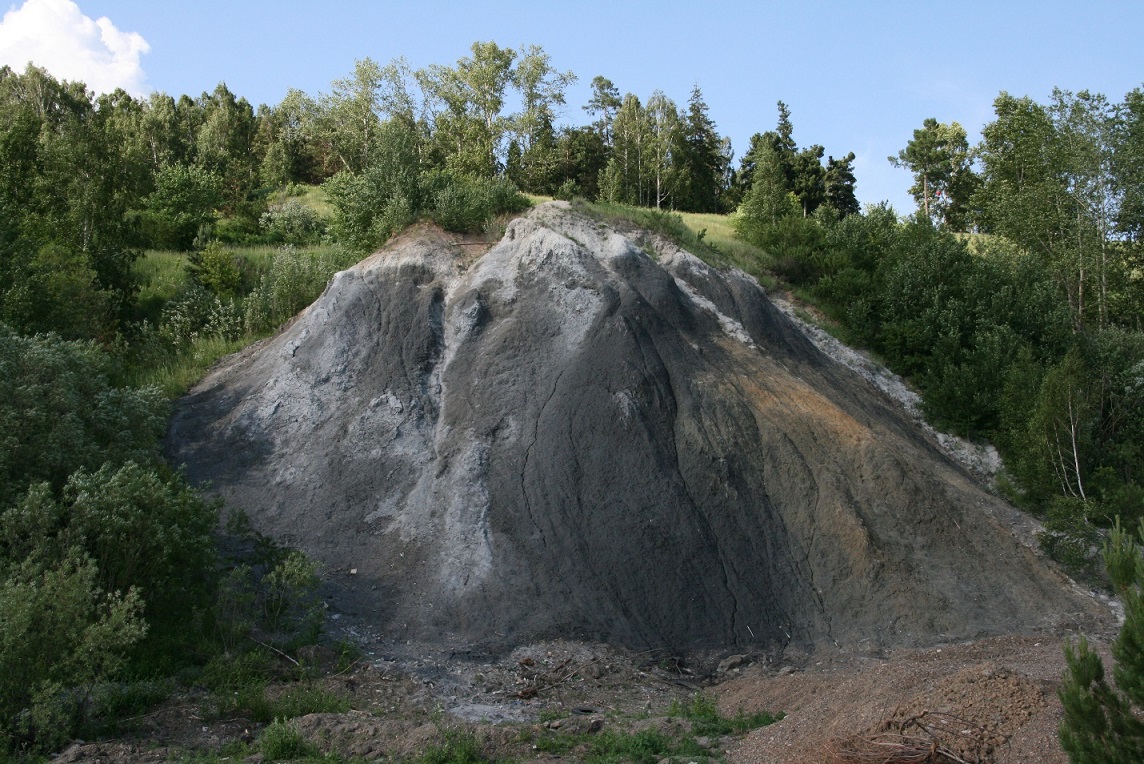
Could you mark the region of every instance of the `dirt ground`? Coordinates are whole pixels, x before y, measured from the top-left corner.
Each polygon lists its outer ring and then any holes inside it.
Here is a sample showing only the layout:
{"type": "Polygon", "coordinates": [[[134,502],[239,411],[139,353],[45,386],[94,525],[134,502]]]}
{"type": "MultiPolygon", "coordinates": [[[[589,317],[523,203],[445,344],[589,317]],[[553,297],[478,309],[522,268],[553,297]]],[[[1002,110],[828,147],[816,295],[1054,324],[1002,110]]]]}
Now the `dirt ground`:
{"type": "MultiPolygon", "coordinates": [[[[733,764],[829,762],[828,753],[882,742],[938,744],[965,762],[1063,764],[1067,761],[1056,739],[1062,709],[1055,693],[1064,669],[1063,636],[1000,636],[969,643],[867,654],[834,650],[808,653],[789,650],[783,655],[713,655],[687,662],[668,655],[630,652],[598,644],[552,642],[520,648],[498,659],[460,654],[415,657],[403,646],[372,644],[350,668],[335,672],[330,661],[315,684],[350,700],[350,712],[310,714],[293,721],[306,739],[323,751],[367,761],[414,759],[458,730],[473,734],[486,757],[499,761],[576,761],[588,755],[585,743],[552,753],[557,735],[585,740],[602,732],[634,733],[651,729],[679,739],[692,733],[691,725],[677,713],[702,692],[727,716],[764,711],[786,715],[780,721],[745,734],[695,740],[714,758],[733,764]]],[[[116,740],[75,743],[53,759],[58,762],[161,762],[214,753],[218,760],[262,762],[254,742],[262,726],[241,717],[210,719],[204,693],[181,694],[137,720],[116,740]]],[[[1110,633],[1088,635],[1106,657],[1110,633]]]]}

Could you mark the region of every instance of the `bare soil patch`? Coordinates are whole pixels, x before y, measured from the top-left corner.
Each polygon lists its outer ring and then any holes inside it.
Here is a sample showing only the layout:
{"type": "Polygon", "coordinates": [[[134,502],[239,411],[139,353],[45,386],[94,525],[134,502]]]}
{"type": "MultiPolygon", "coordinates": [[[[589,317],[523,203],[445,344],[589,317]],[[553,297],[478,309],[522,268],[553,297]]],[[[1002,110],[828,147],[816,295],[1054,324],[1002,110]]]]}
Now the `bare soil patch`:
{"type": "MultiPolygon", "coordinates": [[[[1056,736],[1062,713],[1056,690],[1064,671],[1062,637],[1001,636],[968,643],[863,654],[829,651],[775,655],[704,656],[686,662],[677,657],[576,642],[549,642],[520,648],[493,661],[472,655],[387,655],[379,642],[348,670],[310,681],[349,700],[350,712],[308,714],[292,722],[320,752],[363,761],[413,760],[461,734],[473,737],[484,756],[497,761],[579,761],[588,758],[601,735],[632,735],[647,731],[699,747],[711,758],[734,764],[833,762],[830,754],[854,750],[871,741],[930,739],[965,762],[1066,764],[1056,736]],[[786,714],[782,720],[742,735],[702,736],[682,713],[700,693],[713,700],[724,717],[765,712],[786,714]]],[[[55,761],[158,762],[205,755],[233,761],[263,761],[254,743],[264,727],[239,714],[219,720],[205,717],[206,694],[188,691],[137,720],[116,740],[74,743],[55,761]]],[[[1106,654],[1109,634],[1092,640],[1106,654]]]]}

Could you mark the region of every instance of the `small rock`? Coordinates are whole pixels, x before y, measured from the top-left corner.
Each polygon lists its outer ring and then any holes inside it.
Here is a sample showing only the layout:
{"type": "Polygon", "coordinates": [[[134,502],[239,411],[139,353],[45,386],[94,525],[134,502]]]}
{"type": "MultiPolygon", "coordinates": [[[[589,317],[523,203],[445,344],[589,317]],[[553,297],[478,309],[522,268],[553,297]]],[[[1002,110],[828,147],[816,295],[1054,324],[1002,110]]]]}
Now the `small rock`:
{"type": "Polygon", "coordinates": [[[746,655],[734,655],[726,658],[720,662],[717,668],[717,674],[725,674],[731,670],[750,663],[750,658],[746,655]]]}

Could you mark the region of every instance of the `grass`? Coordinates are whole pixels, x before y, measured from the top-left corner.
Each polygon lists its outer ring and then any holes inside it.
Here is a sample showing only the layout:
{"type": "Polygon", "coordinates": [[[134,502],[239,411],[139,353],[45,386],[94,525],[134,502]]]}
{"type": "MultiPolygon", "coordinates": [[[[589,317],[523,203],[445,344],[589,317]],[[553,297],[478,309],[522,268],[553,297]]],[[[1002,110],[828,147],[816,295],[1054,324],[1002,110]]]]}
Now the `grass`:
{"type": "Polygon", "coordinates": [[[718,711],[713,699],[700,693],[695,695],[690,703],[685,706],[673,703],[670,714],[689,720],[692,724],[692,730],[694,735],[713,737],[736,734],[743,734],[752,730],[775,723],[783,718],[783,714],[773,715],[767,712],[746,715],[741,708],[735,717],[724,717],[718,711]]]}
{"type": "Polygon", "coordinates": [[[776,282],[770,271],[774,259],[763,250],[737,238],[733,226],[731,216],[714,214],[681,213],[603,202],[589,202],[578,200],[572,203],[577,210],[608,224],[627,223],[662,235],[714,267],[721,268],[736,267],[754,276],[766,287],[773,287],[776,282]]]}
{"type": "Polygon", "coordinates": [[[622,761],[637,764],[652,764],[670,756],[713,756],[712,752],[699,745],[697,737],[714,738],[731,735],[741,735],[754,729],[771,724],[784,717],[780,714],[759,713],[748,715],[741,711],[733,717],[722,717],[711,697],[698,693],[687,705],[673,704],[668,715],[685,719],[691,723],[691,733],[681,738],[673,737],[652,728],[633,733],[606,730],[598,734],[546,732],[531,740],[537,752],[560,756],[572,753],[574,759],[593,764],[617,764],[622,761]]]}
{"type": "Polygon", "coordinates": [[[490,761],[483,753],[477,740],[472,734],[452,733],[447,733],[445,740],[442,744],[430,747],[418,760],[418,764],[485,764],[490,761]]]}
{"type": "Polygon", "coordinates": [[[291,760],[315,756],[319,753],[316,747],[306,741],[296,726],[282,719],[276,719],[264,729],[258,740],[258,746],[262,754],[267,758],[273,760],[291,760]]]}
{"type": "Polygon", "coordinates": [[[196,339],[187,350],[163,362],[134,369],[128,382],[136,387],[151,386],[158,387],[166,397],[173,399],[182,395],[204,376],[209,369],[222,358],[240,350],[259,338],[247,336],[232,340],[214,336],[196,339]]]}
{"type": "Polygon", "coordinates": [[[678,213],[684,223],[697,237],[703,232],[702,240],[706,245],[718,252],[732,265],[756,276],[769,270],[773,264],[773,258],[763,250],[739,238],[736,233],[733,224],[733,216],[713,213],[685,213],[678,213]]]}
{"type": "MultiPolygon", "coordinates": [[[[221,358],[235,352],[271,333],[272,327],[255,326],[255,331],[234,339],[226,339],[220,336],[199,336],[174,353],[173,348],[153,345],[132,364],[126,381],[135,386],[153,385],[159,387],[167,397],[174,398],[183,394],[194,384],[221,358]]],[[[140,284],[137,318],[146,322],[153,330],[163,322],[165,307],[186,288],[190,277],[187,252],[148,251],[135,263],[134,270],[140,284]]],[[[243,282],[240,289],[239,308],[241,312],[245,300],[271,270],[276,257],[282,253],[282,247],[270,245],[225,248],[238,262],[243,282]]],[[[317,269],[346,267],[353,258],[347,256],[341,247],[324,244],[303,247],[293,250],[293,258],[320,263],[317,269]]]]}
{"type": "Polygon", "coordinates": [[[324,188],[319,185],[310,185],[294,184],[274,191],[267,200],[271,204],[280,204],[290,199],[296,199],[319,214],[322,218],[330,219],[334,213],[334,209],[324,188]]]}

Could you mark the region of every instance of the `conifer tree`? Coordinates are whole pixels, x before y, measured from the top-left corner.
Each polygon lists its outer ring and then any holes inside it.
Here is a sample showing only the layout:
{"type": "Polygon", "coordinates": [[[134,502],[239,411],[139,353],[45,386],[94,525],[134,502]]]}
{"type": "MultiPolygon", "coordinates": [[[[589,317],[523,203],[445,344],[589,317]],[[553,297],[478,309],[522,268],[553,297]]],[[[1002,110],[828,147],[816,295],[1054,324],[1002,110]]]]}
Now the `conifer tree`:
{"type": "MultiPolygon", "coordinates": [[[[1114,585],[1122,596],[1125,610],[1125,620],[1112,651],[1116,664],[1112,671],[1118,689],[1112,688],[1105,679],[1103,662],[1083,638],[1065,647],[1068,670],[1059,693],[1065,712],[1059,734],[1061,743],[1073,764],[1131,764],[1144,760],[1144,722],[1139,717],[1144,708],[1144,564],[1144,550],[1131,534],[1121,529],[1118,522],[1104,548],[1104,559],[1114,585]]],[[[1144,519],[1138,531],[1144,539],[1144,519]]]]}

